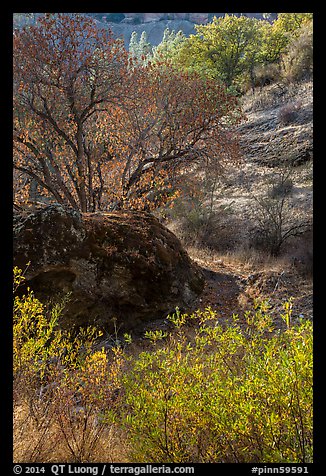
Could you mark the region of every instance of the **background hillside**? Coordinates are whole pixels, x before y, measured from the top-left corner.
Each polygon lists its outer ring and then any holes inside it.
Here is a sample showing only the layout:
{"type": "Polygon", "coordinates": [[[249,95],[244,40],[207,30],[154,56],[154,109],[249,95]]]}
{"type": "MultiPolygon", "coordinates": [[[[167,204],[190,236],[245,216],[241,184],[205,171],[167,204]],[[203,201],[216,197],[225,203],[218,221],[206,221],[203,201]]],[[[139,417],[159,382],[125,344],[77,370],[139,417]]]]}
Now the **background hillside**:
{"type": "MultiPolygon", "coordinates": [[[[144,31],[147,33],[148,41],[155,46],[159,44],[163,37],[164,30],[168,28],[177,32],[180,30],[187,36],[195,33],[195,24],[206,24],[211,21],[214,16],[219,17],[224,16],[226,13],[84,13],[96,19],[99,27],[109,27],[116,36],[123,37],[127,47],[132,33],[134,31],[140,34],[144,31]]],[[[14,26],[17,27],[27,24],[33,24],[37,18],[43,15],[42,13],[36,13],[26,14],[23,13],[19,14],[15,14],[14,22],[14,26]]],[[[241,15],[262,19],[264,14],[262,13],[241,13],[241,15]]],[[[277,18],[277,13],[270,13],[270,20],[277,18]]],[[[240,13],[235,14],[240,16],[240,13]]]]}
{"type": "MultiPolygon", "coordinates": [[[[158,45],[162,39],[165,28],[176,31],[181,30],[187,36],[195,33],[195,24],[206,24],[212,20],[214,16],[219,17],[224,16],[226,13],[88,13],[98,20],[101,24],[108,25],[116,35],[124,37],[126,44],[129,44],[131,34],[134,30],[139,34],[145,31],[148,37],[148,41],[153,45],[158,45]]],[[[258,18],[263,18],[263,13],[243,13],[242,15],[258,18]]],[[[276,17],[276,13],[272,13],[272,18],[276,17]]]]}

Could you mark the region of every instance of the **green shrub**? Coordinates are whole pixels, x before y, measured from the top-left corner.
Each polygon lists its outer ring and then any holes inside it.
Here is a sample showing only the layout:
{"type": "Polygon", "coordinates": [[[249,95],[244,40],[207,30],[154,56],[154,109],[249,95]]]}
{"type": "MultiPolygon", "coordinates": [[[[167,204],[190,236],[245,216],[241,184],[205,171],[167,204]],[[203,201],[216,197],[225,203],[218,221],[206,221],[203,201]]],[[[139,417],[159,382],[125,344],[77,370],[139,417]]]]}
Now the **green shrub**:
{"type": "MultiPolygon", "coordinates": [[[[19,378],[23,378],[26,383],[29,379],[33,385],[36,385],[35,378],[40,385],[45,378],[46,370],[51,362],[58,361],[60,357],[64,360],[66,355],[65,348],[65,343],[62,332],[57,327],[58,319],[65,303],[54,305],[50,311],[46,311],[45,307],[35,296],[32,290],[27,287],[27,294],[22,296],[17,295],[14,297],[13,316],[13,366],[14,376],[17,382],[19,378]]],[[[14,269],[14,293],[25,279],[23,271],[16,267],[14,269]]]]}
{"type": "Polygon", "coordinates": [[[230,326],[223,328],[215,312],[210,309],[199,311],[189,317],[178,314],[171,317],[177,327],[177,337],[153,334],[154,350],[142,352],[124,377],[125,400],[122,421],[129,435],[132,452],[130,456],[134,462],[268,462],[299,463],[312,461],[312,324],[308,321],[291,326],[291,303],[287,302],[283,316],[286,329],[282,331],[273,329],[267,306],[263,303],[252,312],[246,312],[246,325],[242,326],[235,315],[230,326]],[[198,323],[193,340],[189,339],[182,323],[187,319],[198,323]]]}

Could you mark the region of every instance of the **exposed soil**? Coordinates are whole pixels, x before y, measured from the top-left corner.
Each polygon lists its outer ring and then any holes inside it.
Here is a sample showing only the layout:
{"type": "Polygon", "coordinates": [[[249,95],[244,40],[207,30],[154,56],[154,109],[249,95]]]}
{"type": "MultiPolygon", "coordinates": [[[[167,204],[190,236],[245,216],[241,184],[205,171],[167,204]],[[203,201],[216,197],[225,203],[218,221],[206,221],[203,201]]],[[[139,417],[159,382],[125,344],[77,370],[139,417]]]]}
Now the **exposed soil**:
{"type": "MultiPolygon", "coordinates": [[[[271,306],[271,313],[277,318],[282,309],[283,304],[291,297],[293,300],[293,319],[296,320],[300,317],[312,318],[313,314],[312,301],[312,281],[299,276],[295,270],[280,269],[276,270],[271,269],[257,272],[242,271],[232,264],[219,261],[215,262],[207,263],[208,267],[205,268],[206,284],[203,294],[197,300],[196,304],[202,308],[209,306],[216,310],[221,319],[229,318],[233,313],[238,314],[241,319],[246,311],[252,309],[255,301],[268,300],[271,306]]],[[[277,319],[277,325],[282,325],[282,320],[277,319]]]]}
{"type": "MultiPolygon", "coordinates": [[[[271,307],[270,313],[274,320],[274,328],[284,328],[285,324],[280,315],[283,311],[283,305],[291,297],[293,301],[292,323],[298,322],[299,318],[306,318],[313,319],[313,288],[311,279],[300,276],[296,270],[282,269],[273,269],[257,271],[240,269],[239,265],[219,259],[215,260],[207,259],[192,258],[201,266],[206,282],[203,292],[197,299],[190,308],[181,310],[190,314],[198,309],[210,307],[215,311],[220,322],[227,324],[233,314],[238,315],[240,324],[245,322],[245,312],[254,309],[254,302],[268,300],[271,307]]],[[[158,319],[137,329],[135,336],[141,338],[147,330],[167,330],[173,327],[166,319],[158,319]]]]}

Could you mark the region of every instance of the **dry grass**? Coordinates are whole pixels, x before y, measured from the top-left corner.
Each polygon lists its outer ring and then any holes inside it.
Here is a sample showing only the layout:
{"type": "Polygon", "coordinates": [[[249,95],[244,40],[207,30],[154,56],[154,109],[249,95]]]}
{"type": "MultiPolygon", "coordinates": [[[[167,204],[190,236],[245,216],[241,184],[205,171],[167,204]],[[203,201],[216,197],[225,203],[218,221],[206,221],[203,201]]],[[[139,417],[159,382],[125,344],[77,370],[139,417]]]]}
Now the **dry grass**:
{"type": "Polygon", "coordinates": [[[14,462],[25,463],[38,463],[45,462],[49,463],[96,462],[119,462],[123,463],[128,462],[128,449],[126,443],[126,436],[121,429],[112,425],[104,425],[102,429],[98,427],[99,423],[95,419],[87,422],[89,430],[88,432],[89,442],[96,437],[91,454],[84,460],[76,460],[71,449],[82,442],[85,431],[85,421],[76,414],[76,418],[72,426],[70,422],[65,422],[65,432],[70,435],[69,445],[63,434],[61,426],[58,422],[58,413],[54,402],[49,405],[44,402],[39,402],[39,411],[37,415],[31,413],[30,405],[24,403],[14,407],[14,462]]]}
{"type": "Polygon", "coordinates": [[[304,102],[308,99],[312,97],[313,83],[310,79],[307,81],[297,82],[288,84],[276,83],[266,86],[261,89],[256,89],[253,94],[250,90],[242,97],[242,106],[245,113],[264,110],[269,108],[280,107],[287,103],[298,100],[298,98],[304,102]]]}
{"type": "Polygon", "coordinates": [[[224,264],[233,268],[239,272],[239,275],[256,272],[262,272],[271,270],[276,272],[291,268],[291,263],[288,256],[283,256],[275,257],[265,252],[257,250],[253,248],[241,247],[231,251],[222,253],[208,248],[187,247],[187,251],[193,260],[209,264],[210,263],[224,264]]]}

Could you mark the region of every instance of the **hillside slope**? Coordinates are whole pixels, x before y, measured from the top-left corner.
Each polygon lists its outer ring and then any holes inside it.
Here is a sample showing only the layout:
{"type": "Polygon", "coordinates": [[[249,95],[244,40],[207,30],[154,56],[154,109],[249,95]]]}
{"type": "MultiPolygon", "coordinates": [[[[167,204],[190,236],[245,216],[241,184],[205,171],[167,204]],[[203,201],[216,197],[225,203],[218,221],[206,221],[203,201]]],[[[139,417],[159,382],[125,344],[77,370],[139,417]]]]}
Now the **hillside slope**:
{"type": "MultiPolygon", "coordinates": [[[[282,90],[276,85],[267,86],[254,94],[248,93],[242,99],[246,120],[237,128],[241,154],[241,160],[239,164],[231,168],[226,178],[222,183],[218,193],[219,204],[231,205],[236,214],[246,220],[250,220],[253,203],[253,197],[259,198],[267,194],[269,189],[278,181],[280,176],[289,174],[293,185],[291,192],[288,198],[292,203],[295,210],[304,217],[312,214],[313,186],[312,180],[313,162],[313,86],[311,81],[289,86],[282,90]],[[288,166],[293,163],[293,167],[288,166]]],[[[243,233],[247,233],[249,228],[243,227],[243,233]]]]}
{"type": "Polygon", "coordinates": [[[276,84],[266,87],[261,91],[254,94],[249,93],[244,97],[243,105],[248,121],[238,128],[241,135],[241,144],[243,152],[247,158],[261,164],[269,166],[276,166],[285,161],[290,160],[299,165],[312,159],[313,151],[312,143],[313,139],[313,85],[311,81],[300,84],[296,84],[286,87],[276,84]]]}
{"type": "MultiPolygon", "coordinates": [[[[312,232],[309,228],[306,233],[286,242],[280,256],[274,258],[265,253],[257,251],[252,244],[254,225],[255,208],[258,200],[267,199],[273,184],[277,184],[280,176],[289,174],[292,187],[286,199],[289,202],[287,212],[299,222],[311,221],[313,205],[313,86],[311,81],[281,88],[275,84],[248,94],[242,98],[246,119],[237,129],[242,157],[240,163],[230,168],[227,174],[222,178],[216,194],[216,207],[229,207],[230,213],[225,216],[221,214],[218,219],[214,240],[215,248],[188,245],[187,250],[190,255],[204,270],[206,281],[204,292],[195,303],[194,309],[210,306],[219,312],[222,320],[227,320],[234,312],[243,318],[245,311],[253,305],[254,299],[269,299],[273,308],[271,313],[276,315],[281,311],[283,303],[293,296],[293,318],[306,317],[312,318],[313,311],[312,262],[312,232]],[[291,162],[295,167],[288,167],[291,162]]],[[[176,234],[180,234],[180,222],[171,220],[170,227],[176,234]]],[[[282,326],[280,319],[276,324],[282,326]]]]}
{"type": "MultiPolygon", "coordinates": [[[[114,13],[88,14],[95,18],[100,22],[101,26],[105,25],[110,27],[115,35],[119,36],[124,38],[125,44],[128,47],[132,31],[136,31],[139,35],[146,30],[148,42],[156,47],[162,40],[164,31],[167,28],[176,32],[180,30],[187,36],[195,33],[195,24],[206,24],[212,20],[214,16],[219,17],[223,16],[227,13],[189,13],[114,13]],[[116,18],[119,21],[111,21],[116,18]]],[[[241,15],[263,19],[263,13],[241,13],[241,15]]],[[[275,19],[277,14],[272,12],[270,19],[275,19]]],[[[240,15],[240,13],[235,13],[235,15],[240,15]]]]}

